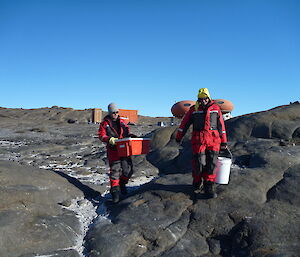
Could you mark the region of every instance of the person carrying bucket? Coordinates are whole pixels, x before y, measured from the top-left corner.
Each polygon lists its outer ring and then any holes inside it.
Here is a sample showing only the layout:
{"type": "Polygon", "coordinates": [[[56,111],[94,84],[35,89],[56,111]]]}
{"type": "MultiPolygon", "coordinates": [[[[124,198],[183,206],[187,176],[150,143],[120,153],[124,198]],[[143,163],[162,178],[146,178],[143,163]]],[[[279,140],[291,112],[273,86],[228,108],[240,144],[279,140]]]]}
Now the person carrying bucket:
{"type": "Polygon", "coordinates": [[[217,162],[220,149],[225,150],[227,147],[227,141],[225,125],[220,108],[211,98],[208,88],[201,88],[198,93],[198,99],[195,105],[191,106],[189,110],[185,115],[178,129],[176,136],[176,142],[181,142],[189,127],[192,123],[193,126],[191,142],[192,146],[192,165],[193,187],[194,191],[202,189],[202,184],[204,191],[206,198],[216,198],[217,196],[215,189],[215,180],[216,176],[214,172],[217,162]]]}
{"type": "Polygon", "coordinates": [[[117,150],[115,141],[122,138],[129,137],[137,137],[135,134],[131,134],[128,126],[123,119],[121,119],[119,115],[119,111],[115,103],[110,103],[108,106],[108,114],[101,123],[99,127],[98,134],[99,138],[102,142],[106,143],[107,157],[109,162],[110,170],[110,183],[111,187],[110,192],[112,196],[112,200],[114,203],[118,203],[120,199],[120,192],[124,195],[127,194],[126,184],[134,172],[134,168],[133,163],[131,157],[120,157],[117,150]]]}

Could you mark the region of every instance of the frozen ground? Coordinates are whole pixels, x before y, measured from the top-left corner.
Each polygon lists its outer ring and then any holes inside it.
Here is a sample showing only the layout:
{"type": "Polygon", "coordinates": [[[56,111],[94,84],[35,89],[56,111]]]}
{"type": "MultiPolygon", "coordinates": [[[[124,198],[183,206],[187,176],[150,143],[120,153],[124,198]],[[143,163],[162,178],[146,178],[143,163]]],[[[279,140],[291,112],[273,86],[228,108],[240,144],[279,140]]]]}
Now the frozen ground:
{"type": "MultiPolygon", "coordinates": [[[[81,225],[81,232],[78,236],[76,240],[76,244],[72,247],[67,249],[57,249],[60,250],[68,250],[72,249],[77,251],[81,257],[87,256],[84,245],[85,243],[85,237],[89,229],[95,224],[101,223],[101,222],[105,223],[110,222],[109,215],[108,211],[106,207],[106,202],[111,200],[111,196],[108,189],[97,200],[93,199],[79,198],[81,199],[73,199],[71,203],[68,207],[65,206],[61,207],[74,212],[79,221],[81,225]]],[[[149,176],[147,177],[141,177],[129,180],[128,186],[128,192],[129,194],[138,189],[142,185],[149,182],[155,178],[154,176],[149,176]]],[[[52,255],[37,255],[34,257],[54,257],[58,255],[54,254],[52,255]]],[[[97,181],[97,178],[95,181],[92,177],[90,182],[97,181]]]]}

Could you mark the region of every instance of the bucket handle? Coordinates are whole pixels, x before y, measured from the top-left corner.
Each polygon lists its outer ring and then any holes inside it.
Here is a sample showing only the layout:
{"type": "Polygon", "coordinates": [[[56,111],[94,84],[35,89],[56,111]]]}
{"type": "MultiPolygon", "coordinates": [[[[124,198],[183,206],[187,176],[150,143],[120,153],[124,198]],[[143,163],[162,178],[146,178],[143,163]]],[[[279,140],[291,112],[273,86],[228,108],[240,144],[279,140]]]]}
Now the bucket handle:
{"type": "Polygon", "coordinates": [[[233,159],[233,156],[231,152],[227,146],[226,149],[223,150],[219,152],[219,156],[222,157],[222,156],[225,157],[229,157],[227,156],[229,155],[225,156],[222,155],[222,151],[223,152],[227,151],[225,152],[229,153],[230,157],[230,159],[233,159]]]}

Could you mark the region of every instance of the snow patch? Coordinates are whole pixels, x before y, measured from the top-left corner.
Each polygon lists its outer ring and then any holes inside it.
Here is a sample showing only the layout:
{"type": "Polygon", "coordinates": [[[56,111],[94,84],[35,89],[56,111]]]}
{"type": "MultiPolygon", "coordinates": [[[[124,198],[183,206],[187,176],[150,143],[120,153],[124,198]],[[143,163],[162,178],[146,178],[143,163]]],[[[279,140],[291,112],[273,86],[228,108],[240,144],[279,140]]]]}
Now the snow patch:
{"type": "Polygon", "coordinates": [[[0,146],[3,147],[17,148],[23,146],[27,145],[26,144],[25,142],[17,141],[19,142],[4,140],[0,140],[0,146]]]}
{"type": "MultiPolygon", "coordinates": [[[[96,224],[102,223],[104,224],[111,223],[109,217],[109,213],[106,207],[106,201],[110,201],[111,197],[108,189],[101,196],[99,200],[92,199],[78,198],[72,200],[69,207],[63,206],[63,208],[74,212],[79,221],[80,225],[80,234],[78,234],[76,239],[76,243],[73,247],[69,248],[77,251],[81,257],[87,256],[85,252],[84,243],[85,245],[85,237],[89,229],[96,224]]],[[[128,182],[127,186],[129,194],[138,189],[142,185],[149,182],[155,178],[155,176],[145,176],[132,179],[128,182]]],[[[105,180],[108,184],[108,177],[99,179],[92,176],[97,174],[92,174],[90,177],[90,182],[97,182],[105,180]]],[[[55,255],[49,255],[47,256],[35,256],[38,257],[51,257],[55,255]]],[[[101,175],[100,173],[96,175],[101,175]]]]}
{"type": "Polygon", "coordinates": [[[96,213],[97,206],[87,199],[82,198],[72,199],[71,205],[67,207],[62,207],[68,210],[73,211],[78,219],[80,224],[80,228],[81,232],[80,233],[76,239],[76,244],[70,249],[72,249],[76,250],[79,254],[80,256],[84,256],[84,245],[83,247],[84,237],[85,237],[90,225],[97,216],[97,211],[96,213]]]}

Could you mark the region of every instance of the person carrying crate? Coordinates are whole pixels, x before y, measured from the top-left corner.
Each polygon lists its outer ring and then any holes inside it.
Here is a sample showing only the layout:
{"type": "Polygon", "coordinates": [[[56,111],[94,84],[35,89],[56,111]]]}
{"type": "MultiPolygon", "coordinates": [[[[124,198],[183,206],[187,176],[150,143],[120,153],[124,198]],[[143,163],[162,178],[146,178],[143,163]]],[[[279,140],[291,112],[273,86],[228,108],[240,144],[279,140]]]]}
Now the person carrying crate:
{"type": "Polygon", "coordinates": [[[213,198],[217,197],[214,187],[215,177],[214,170],[217,163],[219,151],[227,148],[227,140],[225,126],[220,108],[211,98],[207,88],[201,88],[198,93],[198,99],[195,105],[191,106],[189,110],[185,115],[178,129],[176,136],[176,140],[179,144],[191,124],[193,125],[192,138],[191,137],[192,151],[193,155],[192,160],[193,187],[195,191],[201,189],[203,181],[204,191],[207,198],[213,198]]]}
{"type": "Polygon", "coordinates": [[[112,196],[112,200],[115,204],[120,201],[120,194],[127,194],[126,185],[128,181],[134,172],[134,168],[133,163],[131,157],[119,157],[116,146],[116,140],[121,139],[127,137],[136,137],[135,135],[130,133],[130,128],[126,123],[119,115],[119,111],[115,103],[110,103],[108,106],[108,115],[104,117],[103,121],[100,124],[98,132],[98,136],[100,140],[106,144],[107,156],[110,168],[110,175],[109,173],[111,187],[110,192],[112,196]]]}

